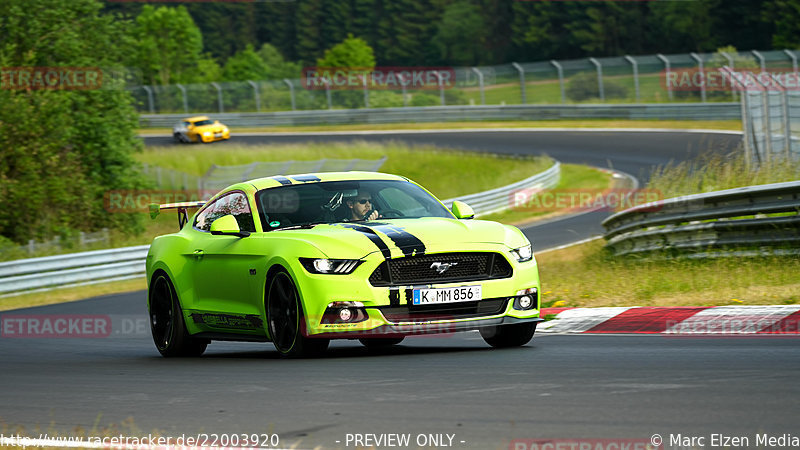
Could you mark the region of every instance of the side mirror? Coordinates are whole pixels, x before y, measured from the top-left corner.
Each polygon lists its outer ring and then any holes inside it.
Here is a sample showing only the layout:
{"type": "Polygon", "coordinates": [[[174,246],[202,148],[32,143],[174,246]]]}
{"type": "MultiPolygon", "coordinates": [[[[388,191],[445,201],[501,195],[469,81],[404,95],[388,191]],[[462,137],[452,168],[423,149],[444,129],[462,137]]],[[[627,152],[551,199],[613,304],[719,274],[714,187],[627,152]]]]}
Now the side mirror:
{"type": "Polygon", "coordinates": [[[250,232],[246,231],[241,231],[234,216],[229,214],[221,217],[212,222],[210,229],[210,233],[213,235],[221,235],[242,237],[246,237],[250,235],[250,232]]]}
{"type": "Polygon", "coordinates": [[[465,203],[461,201],[454,201],[452,205],[451,210],[455,216],[459,219],[470,219],[474,218],[475,214],[473,210],[470,206],[465,203]]]}

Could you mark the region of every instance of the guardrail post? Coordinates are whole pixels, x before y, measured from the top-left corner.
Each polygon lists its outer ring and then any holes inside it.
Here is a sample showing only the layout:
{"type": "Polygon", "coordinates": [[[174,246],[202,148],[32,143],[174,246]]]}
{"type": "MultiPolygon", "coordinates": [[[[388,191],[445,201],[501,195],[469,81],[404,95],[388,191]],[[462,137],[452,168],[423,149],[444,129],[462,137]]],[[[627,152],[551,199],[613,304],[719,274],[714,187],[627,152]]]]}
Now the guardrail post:
{"type": "Polygon", "coordinates": [[[520,64],[513,62],[510,64],[519,72],[520,80],[521,104],[527,104],[526,97],[525,73],[525,72],[523,67],[520,64]]]}
{"type": "Polygon", "coordinates": [[[669,101],[673,101],[673,93],[672,88],[669,82],[669,78],[671,73],[671,64],[669,60],[662,54],[655,55],[664,63],[665,67],[665,84],[667,88],[669,101]]]}
{"type": "Polygon", "coordinates": [[[254,81],[248,80],[247,79],[247,83],[250,84],[254,91],[254,99],[256,104],[256,108],[257,112],[261,112],[261,106],[260,93],[258,87],[258,86],[254,81]]]}
{"type": "Polygon", "coordinates": [[[768,86],[758,79],[759,78],[754,76],[752,77],[763,89],[763,97],[762,102],[764,110],[764,128],[765,142],[766,160],[768,164],[771,162],[772,154],[772,141],[771,118],[769,98],[769,90],[768,86]]]}
{"type": "Polygon", "coordinates": [[[483,75],[477,67],[472,67],[472,69],[471,69],[478,77],[480,93],[481,103],[482,105],[486,105],[485,104],[484,79],[483,75]]]}
{"type": "Polygon", "coordinates": [[[756,56],[759,60],[760,61],[761,73],[766,72],[766,61],[762,54],[758,51],[756,50],[752,50],[751,53],[756,56]]]}
{"type": "Polygon", "coordinates": [[[781,88],[782,94],[782,112],[783,118],[782,125],[784,133],[785,147],[785,156],[788,162],[791,155],[791,126],[789,105],[788,90],[786,85],[774,74],[770,74],[771,79],[781,88]]]}
{"type": "Polygon", "coordinates": [[[185,87],[181,84],[177,84],[176,86],[178,87],[182,94],[182,100],[184,111],[184,113],[188,114],[188,106],[187,93],[185,87]]]}
{"type": "Polygon", "coordinates": [[[439,71],[433,71],[432,73],[437,77],[440,94],[440,101],[442,106],[446,106],[442,76],[439,71]]]}
{"type": "MultiPolygon", "coordinates": [[[[719,52],[727,61],[728,62],[728,66],[730,70],[735,71],[735,61],[733,57],[729,54],[726,52],[719,52]]],[[[732,90],[732,97],[735,102],[736,99],[736,92],[732,90]]]]}
{"type": "Polygon", "coordinates": [[[223,113],[224,112],[223,103],[222,90],[219,84],[215,82],[211,82],[210,84],[217,90],[218,98],[218,103],[219,113],[223,113]]]}
{"type": "Polygon", "coordinates": [[[784,53],[787,54],[792,62],[793,71],[794,73],[798,73],[798,59],[795,54],[791,51],[785,48],[784,53]]]}
{"type": "Polygon", "coordinates": [[[326,79],[324,79],[325,88],[326,94],[327,105],[329,110],[332,109],[332,101],[330,89],[330,83],[331,82],[326,79]]]}
{"type": "Polygon", "coordinates": [[[403,102],[403,106],[406,107],[408,106],[406,82],[403,75],[404,74],[398,73],[398,78],[400,81],[402,93],[403,102]]]}
{"type": "MultiPolygon", "coordinates": [[[[731,79],[731,88],[734,89],[734,82],[742,86],[741,112],[744,136],[744,143],[746,162],[746,166],[749,172],[751,166],[754,154],[753,144],[755,144],[755,139],[750,122],[751,121],[749,111],[749,98],[747,94],[747,88],[745,84],[736,78],[734,72],[726,66],[720,69],[721,73],[726,74],[726,72],[731,79]]],[[[756,150],[756,155],[758,154],[757,147],[756,150]]]]}
{"type": "Polygon", "coordinates": [[[296,102],[295,98],[294,87],[290,79],[283,79],[284,83],[286,83],[288,86],[290,90],[290,94],[291,104],[292,111],[296,110],[296,102]]]}
{"type": "Polygon", "coordinates": [[[704,63],[701,57],[696,53],[692,52],[690,55],[698,64],[698,69],[702,77],[703,81],[701,85],[701,99],[704,104],[707,100],[706,87],[706,77],[704,73],[704,63]]]}
{"type": "Polygon", "coordinates": [[[564,76],[563,67],[555,60],[550,60],[551,63],[557,70],[559,81],[561,96],[561,103],[566,105],[566,98],[565,89],[564,76]]]}
{"type": "Polygon", "coordinates": [[[365,108],[369,108],[369,92],[367,86],[367,79],[366,75],[361,75],[362,80],[364,95],[364,100],[365,108]]]}
{"type": "Polygon", "coordinates": [[[600,62],[595,58],[589,58],[589,61],[596,67],[597,73],[598,83],[599,95],[601,102],[605,102],[605,98],[603,78],[602,66],[600,62]]]}
{"type": "Polygon", "coordinates": [[[150,114],[155,114],[154,103],[153,91],[149,86],[143,85],[142,87],[145,91],[147,93],[148,103],[148,107],[150,114]]]}
{"type": "Polygon", "coordinates": [[[632,66],[633,75],[634,79],[635,93],[635,98],[637,103],[641,101],[640,90],[639,74],[638,69],[638,64],[636,60],[632,57],[626,54],[625,58],[632,66]]]}

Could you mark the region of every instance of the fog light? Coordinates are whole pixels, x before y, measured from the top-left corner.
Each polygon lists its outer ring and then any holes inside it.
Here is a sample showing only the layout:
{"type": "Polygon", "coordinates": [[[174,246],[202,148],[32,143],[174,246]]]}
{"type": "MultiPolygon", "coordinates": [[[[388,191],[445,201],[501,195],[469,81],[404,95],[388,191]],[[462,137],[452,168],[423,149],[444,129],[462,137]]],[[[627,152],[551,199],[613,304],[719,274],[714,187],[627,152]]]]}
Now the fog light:
{"type": "Polygon", "coordinates": [[[344,308],[339,311],[339,319],[344,322],[348,322],[352,319],[353,315],[352,311],[348,308],[344,308]]]}
{"type": "Polygon", "coordinates": [[[527,289],[521,290],[516,293],[516,297],[514,301],[514,309],[521,310],[525,310],[536,309],[538,302],[538,288],[529,288],[527,289]]]}

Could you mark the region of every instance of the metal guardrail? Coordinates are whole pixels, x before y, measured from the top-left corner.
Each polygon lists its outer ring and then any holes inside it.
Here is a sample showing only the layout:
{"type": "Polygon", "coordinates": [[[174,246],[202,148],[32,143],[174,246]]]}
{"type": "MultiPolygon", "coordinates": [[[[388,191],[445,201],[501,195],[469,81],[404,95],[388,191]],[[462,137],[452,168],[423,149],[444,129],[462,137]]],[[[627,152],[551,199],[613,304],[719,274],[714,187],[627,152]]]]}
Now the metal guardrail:
{"type": "Polygon", "coordinates": [[[463,196],[442,201],[448,208],[452,207],[453,201],[461,201],[470,205],[477,216],[489,214],[501,211],[508,209],[511,203],[510,195],[514,192],[523,189],[534,189],[538,190],[551,188],[556,186],[560,180],[560,164],[557,160],[550,169],[521,181],[505,186],[480,193],[463,196]]]}
{"type": "Polygon", "coordinates": [[[0,263],[0,295],[25,291],[43,289],[81,283],[102,282],[130,278],[145,275],[145,260],[149,245],[68,254],[11,261],[0,263]]]}
{"type": "MultiPolygon", "coordinates": [[[[253,127],[365,123],[374,124],[414,122],[441,122],[475,120],[546,120],[569,119],[632,119],[695,120],[740,120],[742,107],[737,103],[659,103],[655,104],[526,105],[451,106],[325,110],[289,111],[266,113],[208,113],[230,127],[253,127]]],[[[186,114],[142,114],[139,119],[142,127],[170,128],[177,122],[186,117],[186,114]]]]}
{"type": "Polygon", "coordinates": [[[735,255],[773,253],[800,253],[800,181],[795,181],[723,190],[715,192],[685,196],[637,206],[613,215],[604,221],[606,246],[617,255],[638,254],[653,252],[674,252],[696,257],[724,255],[723,250],[738,249],[735,255]]]}
{"type": "MultiPolygon", "coordinates": [[[[46,290],[73,285],[98,283],[128,279],[145,276],[145,261],[149,245],[138,246],[19,260],[0,263],[0,297],[5,296],[46,290]]],[[[518,189],[529,188],[545,189],[556,185],[560,179],[560,165],[557,161],[550,169],[521,181],[503,187],[480,193],[460,197],[443,201],[450,207],[455,200],[471,202],[476,214],[485,214],[505,209],[510,205],[509,195],[518,189]]]]}

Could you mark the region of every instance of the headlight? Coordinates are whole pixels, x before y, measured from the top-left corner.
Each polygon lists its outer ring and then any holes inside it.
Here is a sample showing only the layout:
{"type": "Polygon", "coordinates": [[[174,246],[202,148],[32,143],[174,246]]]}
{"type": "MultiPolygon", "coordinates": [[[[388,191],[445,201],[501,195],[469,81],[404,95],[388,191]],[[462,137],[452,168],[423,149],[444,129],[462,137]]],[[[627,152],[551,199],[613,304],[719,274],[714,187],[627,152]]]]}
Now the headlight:
{"type": "Polygon", "coordinates": [[[224,132],[222,133],[226,133],[229,132],[229,128],[227,127],[223,127],[222,131],[224,132]]]}
{"type": "Polygon", "coordinates": [[[311,273],[320,274],[350,274],[364,261],[349,259],[326,259],[300,258],[299,260],[306,270],[311,273]]]}
{"type": "Polygon", "coordinates": [[[532,247],[529,243],[529,245],[515,249],[511,250],[512,255],[516,258],[518,262],[526,262],[531,260],[533,256],[532,251],[532,247]]]}
{"type": "Polygon", "coordinates": [[[203,136],[207,136],[205,137],[211,136],[212,133],[208,131],[204,132],[203,131],[203,136]]]}

